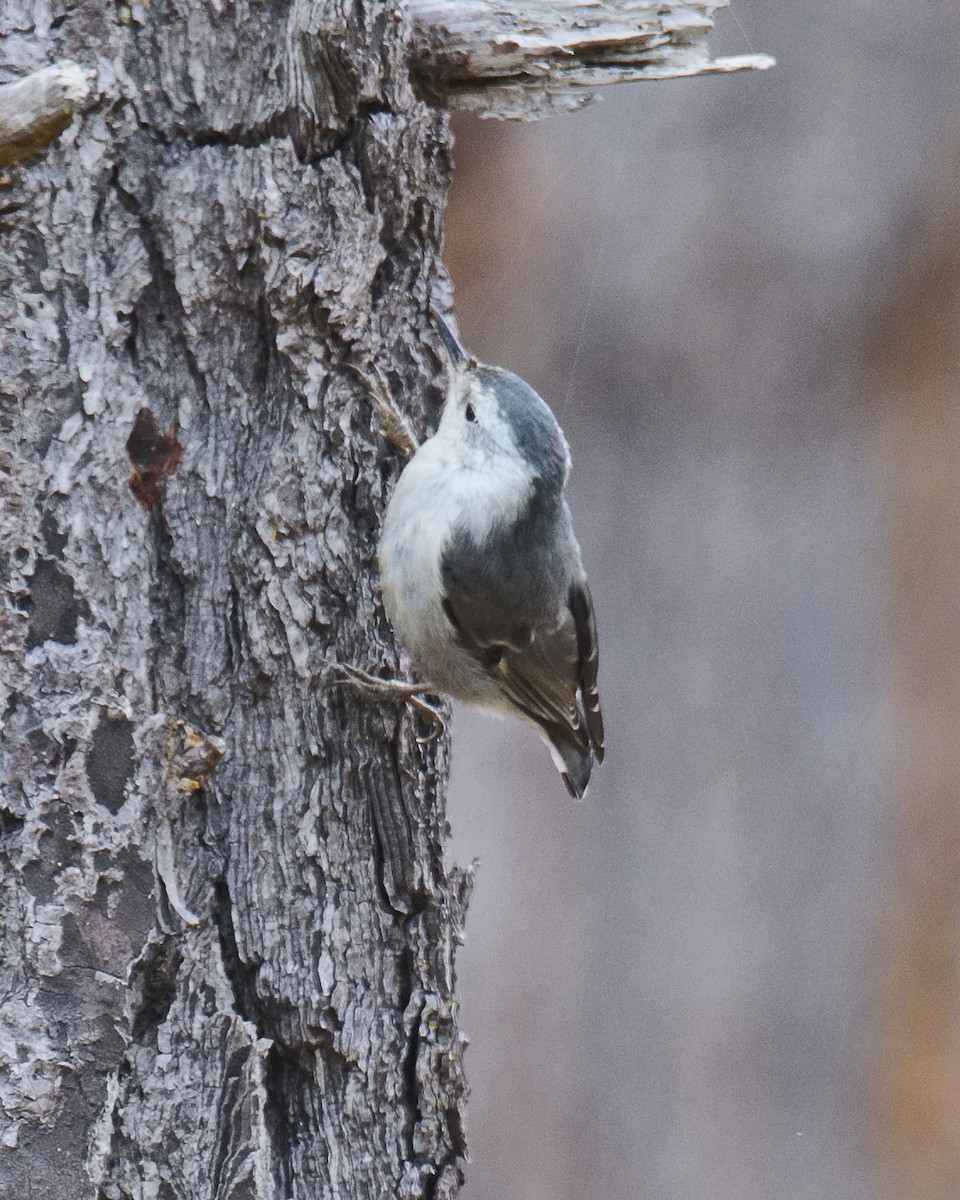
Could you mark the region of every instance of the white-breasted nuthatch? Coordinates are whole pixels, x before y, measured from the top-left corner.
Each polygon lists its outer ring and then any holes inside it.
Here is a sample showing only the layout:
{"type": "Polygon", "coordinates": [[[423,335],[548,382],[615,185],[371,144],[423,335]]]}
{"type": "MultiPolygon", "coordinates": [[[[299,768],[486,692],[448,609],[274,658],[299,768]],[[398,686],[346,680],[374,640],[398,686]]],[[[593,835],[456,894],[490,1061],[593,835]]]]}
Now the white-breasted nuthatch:
{"type": "Polygon", "coordinates": [[[550,408],[528,384],[507,370],[483,365],[467,353],[440,319],[437,325],[451,359],[447,395],[437,432],[421,445],[402,473],[388,505],[378,552],[386,613],[419,675],[435,690],[476,707],[521,717],[546,741],[567,788],[577,798],[584,796],[594,764],[604,758],[603,726],[597,684],[598,650],[592,602],[564,491],[571,461],[566,440],[550,408]]]}

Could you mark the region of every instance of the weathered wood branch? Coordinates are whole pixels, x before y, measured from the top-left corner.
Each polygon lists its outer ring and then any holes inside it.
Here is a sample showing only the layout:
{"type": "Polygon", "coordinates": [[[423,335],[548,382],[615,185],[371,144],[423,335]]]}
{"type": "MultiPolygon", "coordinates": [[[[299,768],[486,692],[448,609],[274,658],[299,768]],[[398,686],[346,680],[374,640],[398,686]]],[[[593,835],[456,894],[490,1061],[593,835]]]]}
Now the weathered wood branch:
{"type": "Polygon", "coordinates": [[[414,28],[414,71],[426,91],[447,108],[473,111],[481,116],[527,120],[582,107],[595,99],[596,89],[607,84],[767,68],[775,64],[770,56],[757,54],[711,59],[707,43],[717,10],[727,6],[724,0],[513,0],[508,5],[490,0],[408,0],[414,28]]]}
{"type": "Polygon", "coordinates": [[[76,110],[88,94],[95,73],[69,60],[62,60],[11,83],[0,85],[0,167],[8,167],[43,150],[71,124],[76,110]]]}

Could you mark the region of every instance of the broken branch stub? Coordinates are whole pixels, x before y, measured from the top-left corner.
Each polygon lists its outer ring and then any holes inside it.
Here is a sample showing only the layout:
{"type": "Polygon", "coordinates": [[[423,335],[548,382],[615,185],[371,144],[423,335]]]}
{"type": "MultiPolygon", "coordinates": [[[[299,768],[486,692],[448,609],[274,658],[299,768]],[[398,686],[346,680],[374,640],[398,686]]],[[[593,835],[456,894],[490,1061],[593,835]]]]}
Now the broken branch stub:
{"type": "Polygon", "coordinates": [[[578,109],[594,100],[596,89],[607,84],[767,68],[775,64],[770,56],[757,54],[711,59],[707,44],[716,11],[726,6],[726,0],[549,0],[513,0],[509,5],[488,0],[408,0],[413,27],[414,73],[431,99],[445,107],[503,119],[533,120],[553,113],[578,109]]]}
{"type": "Polygon", "coordinates": [[[11,166],[42,151],[71,124],[75,111],[87,96],[95,73],[69,60],[62,60],[15,81],[0,86],[0,168],[11,166]]]}
{"type": "Polygon", "coordinates": [[[94,73],[69,60],[62,60],[13,82],[0,85],[0,166],[9,166],[42,150],[70,125],[77,107],[87,96],[94,73]]]}

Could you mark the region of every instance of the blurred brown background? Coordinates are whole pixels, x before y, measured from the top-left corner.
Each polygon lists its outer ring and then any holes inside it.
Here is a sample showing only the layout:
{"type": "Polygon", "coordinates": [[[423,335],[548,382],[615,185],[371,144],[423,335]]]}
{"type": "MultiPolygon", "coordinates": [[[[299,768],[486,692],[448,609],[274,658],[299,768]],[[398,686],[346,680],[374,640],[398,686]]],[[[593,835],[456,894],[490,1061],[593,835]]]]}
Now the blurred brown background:
{"type": "Polygon", "coordinates": [[[447,244],[462,334],[479,356],[519,371],[553,404],[573,449],[572,503],[598,609],[609,754],[584,805],[570,803],[543,747],[525,728],[458,711],[454,725],[453,857],[483,860],[460,961],[471,1087],[469,1200],[956,1200],[960,1195],[960,124],[957,4],[943,0],[739,0],[718,18],[715,53],[773,52],[775,72],[617,88],[586,113],[526,126],[460,121],[447,244]]]}

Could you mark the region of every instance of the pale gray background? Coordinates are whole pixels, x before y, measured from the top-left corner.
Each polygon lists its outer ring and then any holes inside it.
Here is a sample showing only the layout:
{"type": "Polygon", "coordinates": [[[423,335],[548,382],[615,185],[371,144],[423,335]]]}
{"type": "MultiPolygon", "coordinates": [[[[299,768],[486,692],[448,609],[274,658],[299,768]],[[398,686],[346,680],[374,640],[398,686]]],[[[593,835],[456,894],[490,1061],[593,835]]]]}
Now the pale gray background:
{"type": "Polygon", "coordinates": [[[460,963],[470,1083],[468,1200],[871,1200],[882,1195],[872,1078],[878,1002],[876,949],[892,846],[896,736],[886,711],[885,518],[870,371],[874,322],[903,271],[904,240],[956,122],[956,9],[942,0],[740,1],[720,15],[715,53],[772,52],[780,65],[771,73],[616,88],[587,113],[522,127],[460,121],[448,242],[462,332],[477,354],[522,373],[554,406],[573,449],[572,505],[597,605],[609,756],[583,806],[569,801],[542,745],[523,726],[456,712],[451,810],[454,859],[482,859],[460,963]]]}

